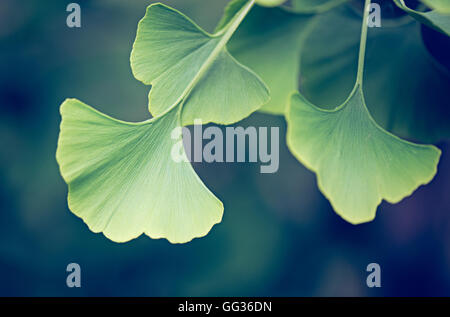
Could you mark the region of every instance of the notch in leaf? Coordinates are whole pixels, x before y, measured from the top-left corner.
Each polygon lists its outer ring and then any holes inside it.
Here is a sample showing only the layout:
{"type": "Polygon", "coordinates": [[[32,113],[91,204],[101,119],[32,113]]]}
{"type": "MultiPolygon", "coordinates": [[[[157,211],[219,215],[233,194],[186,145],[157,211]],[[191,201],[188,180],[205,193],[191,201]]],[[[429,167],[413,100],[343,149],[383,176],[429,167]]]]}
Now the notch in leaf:
{"type": "Polygon", "coordinates": [[[362,85],[365,50],[367,35],[367,14],[370,1],[366,0],[361,40],[357,78],[354,88],[345,102],[333,110],[326,110],[316,107],[299,94],[294,94],[286,117],[288,122],[287,143],[293,154],[307,167],[317,174],[318,186],[331,203],[335,211],[346,220],[355,224],[370,221],[375,217],[377,207],[383,199],[395,204],[412,193],[417,187],[432,180],[436,172],[441,151],[433,146],[415,144],[402,140],[382,129],[372,118],[365,103],[362,85]]]}
{"type": "Polygon", "coordinates": [[[405,4],[404,0],[393,0],[396,5],[418,21],[427,25],[449,36],[450,36],[450,5],[436,2],[435,3],[438,9],[430,10],[432,11],[423,12],[411,9],[405,4]]]}
{"type": "Polygon", "coordinates": [[[255,1],[239,1],[237,10],[231,19],[221,30],[214,34],[207,33],[187,17],[178,11],[162,4],[149,5],[145,17],[139,22],[137,34],[131,55],[131,66],[135,77],[147,85],[152,85],[149,95],[149,110],[154,117],[163,113],[173,105],[183,99],[182,122],[183,126],[193,124],[195,119],[202,119],[203,123],[213,122],[223,124],[229,124],[239,121],[258,109],[269,100],[269,93],[267,88],[258,76],[246,67],[237,62],[228,52],[226,46],[229,40],[251,8],[255,1]]]}

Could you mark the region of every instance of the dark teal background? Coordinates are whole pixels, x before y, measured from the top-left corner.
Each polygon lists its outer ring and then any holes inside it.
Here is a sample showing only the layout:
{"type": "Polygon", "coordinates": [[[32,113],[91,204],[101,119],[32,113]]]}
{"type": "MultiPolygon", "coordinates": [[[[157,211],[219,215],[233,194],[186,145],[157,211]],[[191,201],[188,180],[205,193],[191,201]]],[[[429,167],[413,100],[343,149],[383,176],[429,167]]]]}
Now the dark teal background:
{"type": "MultiPolygon", "coordinates": [[[[129,64],[129,57],[138,22],[150,2],[141,0],[130,1],[114,0],[79,1],[82,11],[82,28],[73,30],[66,26],[66,6],[71,1],[1,0],[0,5],[0,295],[7,296],[351,296],[450,295],[450,166],[449,143],[438,143],[443,153],[437,177],[431,183],[397,205],[382,203],[373,222],[357,226],[347,223],[334,213],[329,203],[318,191],[314,175],[293,158],[284,144],[285,126],[283,118],[256,113],[238,125],[281,126],[280,172],[270,175],[260,174],[258,164],[196,164],[195,168],[207,186],[225,203],[224,221],[213,228],[209,235],[185,245],[171,245],[165,240],[152,240],[145,236],[124,244],[113,243],[100,234],[91,233],[83,222],[67,209],[66,198],[67,188],[59,174],[55,154],[60,121],[59,106],[66,97],[75,97],[108,114],[123,120],[138,121],[148,119],[147,104],[148,88],[133,78],[129,64]],[[82,286],[79,290],[66,288],[66,265],[72,262],[80,263],[82,272],[82,286]],[[382,271],[382,289],[366,288],[366,266],[373,261],[379,263],[382,271]]],[[[210,31],[221,16],[226,0],[174,0],[163,2],[179,9],[210,31]]]]}

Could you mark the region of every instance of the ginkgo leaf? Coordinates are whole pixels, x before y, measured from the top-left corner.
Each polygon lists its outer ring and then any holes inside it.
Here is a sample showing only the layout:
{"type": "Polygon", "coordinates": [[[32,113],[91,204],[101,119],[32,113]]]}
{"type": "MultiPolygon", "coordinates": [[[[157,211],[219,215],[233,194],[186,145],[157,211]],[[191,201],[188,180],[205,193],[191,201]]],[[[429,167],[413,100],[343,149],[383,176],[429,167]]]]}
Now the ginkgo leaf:
{"type": "Polygon", "coordinates": [[[57,159],[63,177],[69,187],[68,204],[73,213],[81,217],[93,232],[102,232],[113,241],[120,242],[128,241],[144,233],[153,238],[165,238],[174,243],[184,243],[207,234],[213,225],[221,221],[223,210],[222,204],[203,184],[188,161],[184,151],[180,128],[184,124],[191,124],[197,118],[203,119],[203,124],[212,120],[221,123],[235,122],[250,114],[268,100],[268,89],[256,75],[238,63],[228,53],[224,46],[255,2],[252,0],[245,3],[223,30],[215,35],[208,35],[181,13],[161,4],[151,5],[139,25],[137,39],[134,45],[131,60],[136,77],[152,83],[150,103],[154,118],[140,123],[129,123],[113,119],[74,99],[68,100],[61,105],[62,120],[57,152],[57,159]]]}
{"type": "Polygon", "coordinates": [[[383,199],[394,204],[413,193],[418,186],[430,182],[436,173],[441,151],[432,146],[419,145],[404,141],[385,131],[374,122],[366,108],[361,86],[357,85],[345,103],[333,110],[326,110],[316,107],[299,94],[293,95],[287,117],[288,127],[287,142],[292,153],[307,167],[317,174],[318,186],[331,203],[335,211],[344,219],[354,224],[370,221],[375,217],[377,207],[383,199]]]}
{"type": "Polygon", "coordinates": [[[310,28],[311,16],[294,14],[280,8],[272,8],[254,7],[229,43],[230,52],[241,62],[255,71],[269,87],[272,99],[259,110],[275,114],[284,114],[292,91],[296,90],[299,84],[300,48],[310,28]]]}
{"type": "Polygon", "coordinates": [[[349,2],[349,0],[292,0],[291,5],[292,11],[299,13],[320,13],[334,8],[344,3],[349,2]]]}
{"type": "MultiPolygon", "coordinates": [[[[397,135],[422,142],[431,143],[450,137],[450,126],[448,122],[450,111],[448,104],[450,97],[450,77],[447,69],[431,56],[424,44],[420,24],[411,18],[405,16],[399,19],[383,19],[381,28],[369,28],[367,45],[368,49],[364,73],[369,80],[365,81],[364,90],[367,105],[376,122],[385,129],[397,135]]],[[[345,5],[317,16],[311,36],[306,39],[301,52],[301,78],[300,91],[306,98],[319,107],[335,106],[344,102],[354,86],[357,67],[361,25],[361,17],[349,7],[345,5]],[[332,27],[339,24],[339,28],[332,27]]]]}
{"type": "Polygon", "coordinates": [[[438,11],[438,12],[450,14],[450,1],[446,0],[422,0],[423,4],[424,3],[429,7],[433,9],[438,11]]]}
{"type": "Polygon", "coordinates": [[[444,13],[438,10],[434,10],[425,12],[421,12],[416,10],[411,9],[405,5],[404,0],[394,0],[394,3],[400,8],[422,23],[423,23],[450,36],[450,13],[444,13]]]}
{"type": "Polygon", "coordinates": [[[117,120],[103,114],[75,99],[68,99],[61,106],[62,123],[57,152],[57,158],[61,173],[69,188],[68,201],[69,207],[72,212],[83,219],[93,232],[101,232],[110,239],[116,242],[124,242],[135,238],[144,233],[153,238],[165,238],[174,243],[183,243],[207,234],[213,225],[221,221],[223,210],[222,203],[206,188],[192,168],[189,162],[182,161],[178,164],[171,156],[172,149],[179,139],[172,139],[172,132],[179,124],[179,107],[175,107],[163,116],[139,123],[130,123],[117,120]]]}
{"type": "Polygon", "coordinates": [[[140,21],[131,56],[131,67],[136,78],[144,83],[152,86],[149,96],[149,109],[153,116],[157,116],[163,113],[169,108],[183,99],[182,125],[193,124],[195,119],[201,119],[203,123],[212,122],[223,124],[229,124],[239,121],[258,109],[269,100],[269,93],[267,88],[258,76],[246,67],[237,62],[227,51],[226,44],[254,3],[253,0],[245,3],[228,24],[215,34],[208,34],[183,14],[171,8],[161,4],[155,4],[148,7],[145,17],[140,21]]]}

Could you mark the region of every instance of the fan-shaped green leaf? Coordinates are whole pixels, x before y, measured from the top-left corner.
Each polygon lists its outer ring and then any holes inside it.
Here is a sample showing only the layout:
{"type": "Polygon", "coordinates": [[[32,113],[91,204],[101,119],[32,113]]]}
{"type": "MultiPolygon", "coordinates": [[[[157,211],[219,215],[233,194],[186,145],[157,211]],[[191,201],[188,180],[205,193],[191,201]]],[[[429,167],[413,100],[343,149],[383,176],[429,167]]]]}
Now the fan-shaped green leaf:
{"type": "Polygon", "coordinates": [[[57,153],[57,158],[62,175],[69,187],[68,205],[72,212],[83,219],[93,232],[102,232],[110,239],[117,242],[126,242],[144,233],[153,238],[165,238],[174,243],[184,243],[207,234],[213,225],[221,221],[223,210],[222,203],[205,187],[188,162],[175,162],[170,155],[173,147],[180,139],[172,139],[171,131],[179,125],[179,107],[175,107],[164,116],[140,123],[129,123],[113,119],[74,99],[68,99],[61,106],[62,121],[57,153]]]}
{"type": "Polygon", "coordinates": [[[299,94],[293,95],[287,117],[288,126],[287,139],[288,145],[293,154],[306,166],[317,173],[318,185],[322,192],[330,201],[335,211],[346,220],[355,224],[370,221],[375,217],[377,207],[383,199],[394,204],[412,193],[419,185],[428,183],[434,177],[441,152],[433,146],[419,145],[404,141],[385,131],[374,122],[365,105],[361,87],[357,85],[346,102],[334,110],[323,110],[313,105],[299,94]]]}
{"type": "Polygon", "coordinates": [[[169,108],[183,99],[182,121],[183,125],[193,124],[194,119],[199,118],[205,123],[210,122],[229,124],[240,120],[249,115],[256,110],[269,99],[268,89],[258,76],[244,66],[238,63],[226,50],[226,44],[244,17],[253,5],[254,1],[247,1],[226,26],[221,29],[218,33],[211,35],[199,28],[195,23],[178,11],[161,4],[152,5],[148,7],[146,15],[139,23],[137,34],[131,57],[131,64],[135,77],[146,84],[151,84],[152,88],[149,95],[149,110],[155,116],[162,114],[169,108]]]}
{"type": "Polygon", "coordinates": [[[411,9],[405,5],[404,0],[394,0],[395,4],[400,8],[422,23],[423,23],[450,36],[450,14],[447,10],[446,13],[436,10],[426,12],[422,12],[411,9]]]}

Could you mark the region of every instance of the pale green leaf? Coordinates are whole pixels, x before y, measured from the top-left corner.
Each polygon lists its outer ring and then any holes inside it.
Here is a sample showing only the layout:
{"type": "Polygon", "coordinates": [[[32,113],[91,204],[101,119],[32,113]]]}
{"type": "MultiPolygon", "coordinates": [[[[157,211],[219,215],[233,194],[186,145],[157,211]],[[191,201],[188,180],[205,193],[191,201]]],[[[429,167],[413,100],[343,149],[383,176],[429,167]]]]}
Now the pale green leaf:
{"type": "Polygon", "coordinates": [[[423,23],[450,36],[450,13],[446,12],[446,13],[436,10],[426,12],[422,12],[408,8],[403,0],[394,0],[394,3],[400,8],[422,23],[423,23]]]}
{"type": "Polygon", "coordinates": [[[68,99],[61,106],[62,123],[57,152],[57,157],[61,173],[69,188],[68,201],[69,207],[72,212],[83,219],[93,232],[103,232],[106,237],[117,242],[124,242],[135,238],[144,233],[152,238],[165,238],[174,243],[183,243],[207,234],[213,225],[221,221],[223,210],[222,203],[205,187],[188,162],[176,163],[171,156],[173,145],[181,140],[171,138],[171,131],[179,125],[179,107],[175,107],[164,116],[140,123],[129,123],[113,119],[74,99],[68,99]]]}
{"type": "Polygon", "coordinates": [[[377,207],[383,199],[394,204],[412,193],[418,186],[428,183],[435,175],[440,154],[439,150],[432,146],[417,145],[403,140],[385,131],[374,122],[366,108],[361,87],[357,84],[349,97],[342,105],[333,110],[326,110],[316,107],[299,94],[293,95],[287,117],[288,126],[287,139],[288,145],[293,154],[306,166],[317,174],[318,186],[331,203],[335,211],[346,220],[354,224],[370,221],[375,217],[377,207]]]}
{"type": "Polygon", "coordinates": [[[139,23],[138,29],[131,56],[131,65],[135,77],[143,82],[152,86],[149,96],[149,110],[155,116],[160,115],[176,104],[183,100],[182,120],[183,125],[193,124],[194,119],[201,119],[203,123],[212,122],[223,124],[229,124],[239,121],[252,113],[268,101],[269,97],[268,89],[256,74],[236,61],[227,51],[226,44],[242,20],[253,5],[253,0],[248,2],[237,12],[231,21],[216,34],[208,34],[183,14],[162,4],[149,5],[145,16],[139,23]]]}
{"type": "Polygon", "coordinates": [[[311,16],[294,14],[279,8],[271,8],[255,7],[246,18],[234,36],[229,45],[230,51],[239,61],[253,69],[264,81],[269,87],[272,99],[259,110],[275,114],[283,114],[287,106],[291,93],[298,88],[299,82],[300,61],[299,56],[301,46],[310,28],[311,16]]]}

